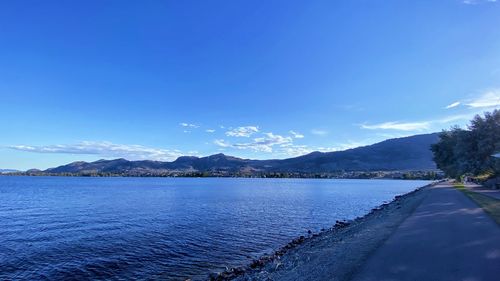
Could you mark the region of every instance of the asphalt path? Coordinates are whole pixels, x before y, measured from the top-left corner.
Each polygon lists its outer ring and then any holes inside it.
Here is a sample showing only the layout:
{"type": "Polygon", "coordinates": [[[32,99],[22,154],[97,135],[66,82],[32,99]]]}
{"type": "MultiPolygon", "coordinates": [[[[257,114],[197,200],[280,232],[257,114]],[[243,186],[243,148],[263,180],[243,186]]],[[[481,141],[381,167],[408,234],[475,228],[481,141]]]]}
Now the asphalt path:
{"type": "Polygon", "coordinates": [[[449,183],[443,183],[431,187],[427,196],[417,208],[367,260],[354,277],[354,281],[411,280],[465,280],[469,281],[490,280],[500,281],[500,226],[493,221],[483,210],[461,192],[452,187],[449,183]]]}

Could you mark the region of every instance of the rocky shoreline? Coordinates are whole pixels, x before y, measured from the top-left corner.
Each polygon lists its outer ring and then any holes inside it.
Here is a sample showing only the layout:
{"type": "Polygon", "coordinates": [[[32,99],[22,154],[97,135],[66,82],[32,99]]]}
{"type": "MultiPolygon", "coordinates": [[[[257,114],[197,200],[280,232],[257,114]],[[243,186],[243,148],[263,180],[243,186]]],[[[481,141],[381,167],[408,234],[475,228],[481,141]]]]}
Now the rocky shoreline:
{"type": "Polygon", "coordinates": [[[409,216],[427,194],[426,187],[433,185],[434,183],[419,188],[406,194],[395,197],[391,202],[385,203],[371,210],[368,214],[350,221],[337,221],[335,225],[328,229],[323,229],[318,233],[309,232],[308,236],[301,236],[293,240],[270,255],[264,255],[246,266],[227,269],[223,272],[209,274],[208,280],[216,281],[235,280],[241,281],[246,280],[349,280],[369,254],[377,248],[407,216],[409,216]]]}

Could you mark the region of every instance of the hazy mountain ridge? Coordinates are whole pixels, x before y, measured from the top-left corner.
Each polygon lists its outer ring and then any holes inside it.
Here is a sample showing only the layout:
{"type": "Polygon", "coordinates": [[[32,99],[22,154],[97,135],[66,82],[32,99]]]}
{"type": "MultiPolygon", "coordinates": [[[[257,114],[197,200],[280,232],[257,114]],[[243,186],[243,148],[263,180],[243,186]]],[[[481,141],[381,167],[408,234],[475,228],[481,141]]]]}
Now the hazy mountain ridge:
{"type": "Polygon", "coordinates": [[[0,169],[0,174],[8,173],[12,173],[19,172],[19,170],[11,169],[0,169]]]}
{"type": "Polygon", "coordinates": [[[145,175],[187,173],[211,173],[228,175],[279,172],[310,173],[324,173],[344,171],[378,171],[437,170],[430,150],[430,145],[438,142],[438,134],[434,133],[387,140],[371,145],[335,152],[313,152],[309,154],[293,158],[278,160],[253,160],[239,158],[222,154],[217,154],[205,157],[183,156],[171,162],[152,161],[148,160],[136,161],[129,161],[125,159],[101,160],[89,163],[80,161],[57,167],[48,169],[42,172],[53,174],[72,173],[100,173],[145,175]]]}

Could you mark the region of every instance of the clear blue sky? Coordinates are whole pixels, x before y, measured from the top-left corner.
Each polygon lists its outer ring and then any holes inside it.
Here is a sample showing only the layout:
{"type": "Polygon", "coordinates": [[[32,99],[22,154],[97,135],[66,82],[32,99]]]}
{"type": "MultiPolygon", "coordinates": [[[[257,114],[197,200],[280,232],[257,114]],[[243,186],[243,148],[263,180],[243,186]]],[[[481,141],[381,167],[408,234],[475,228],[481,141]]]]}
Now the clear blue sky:
{"type": "Polygon", "coordinates": [[[41,1],[0,1],[0,117],[2,121],[0,144],[0,168],[45,168],[79,160],[87,161],[112,158],[172,160],[181,155],[208,155],[220,152],[246,158],[283,158],[303,154],[314,150],[329,151],[369,144],[389,138],[438,131],[454,124],[463,125],[475,114],[498,107],[500,99],[500,2],[483,0],[403,1],[222,1],[41,1]]]}

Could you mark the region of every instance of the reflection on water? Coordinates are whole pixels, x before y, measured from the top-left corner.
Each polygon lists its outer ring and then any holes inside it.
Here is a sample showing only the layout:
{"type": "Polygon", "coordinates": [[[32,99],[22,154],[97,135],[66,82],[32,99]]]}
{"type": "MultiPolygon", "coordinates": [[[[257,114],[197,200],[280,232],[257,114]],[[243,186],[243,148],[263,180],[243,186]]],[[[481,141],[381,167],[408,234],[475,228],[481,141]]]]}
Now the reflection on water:
{"type": "Polygon", "coordinates": [[[373,207],[427,183],[426,181],[364,180],[264,179],[208,178],[85,178],[63,177],[0,177],[0,280],[86,279],[90,280],[155,279],[167,280],[204,279],[210,272],[223,270],[227,266],[237,266],[245,264],[264,253],[268,253],[309,230],[315,231],[333,225],[338,219],[351,219],[366,213],[373,207]]]}

